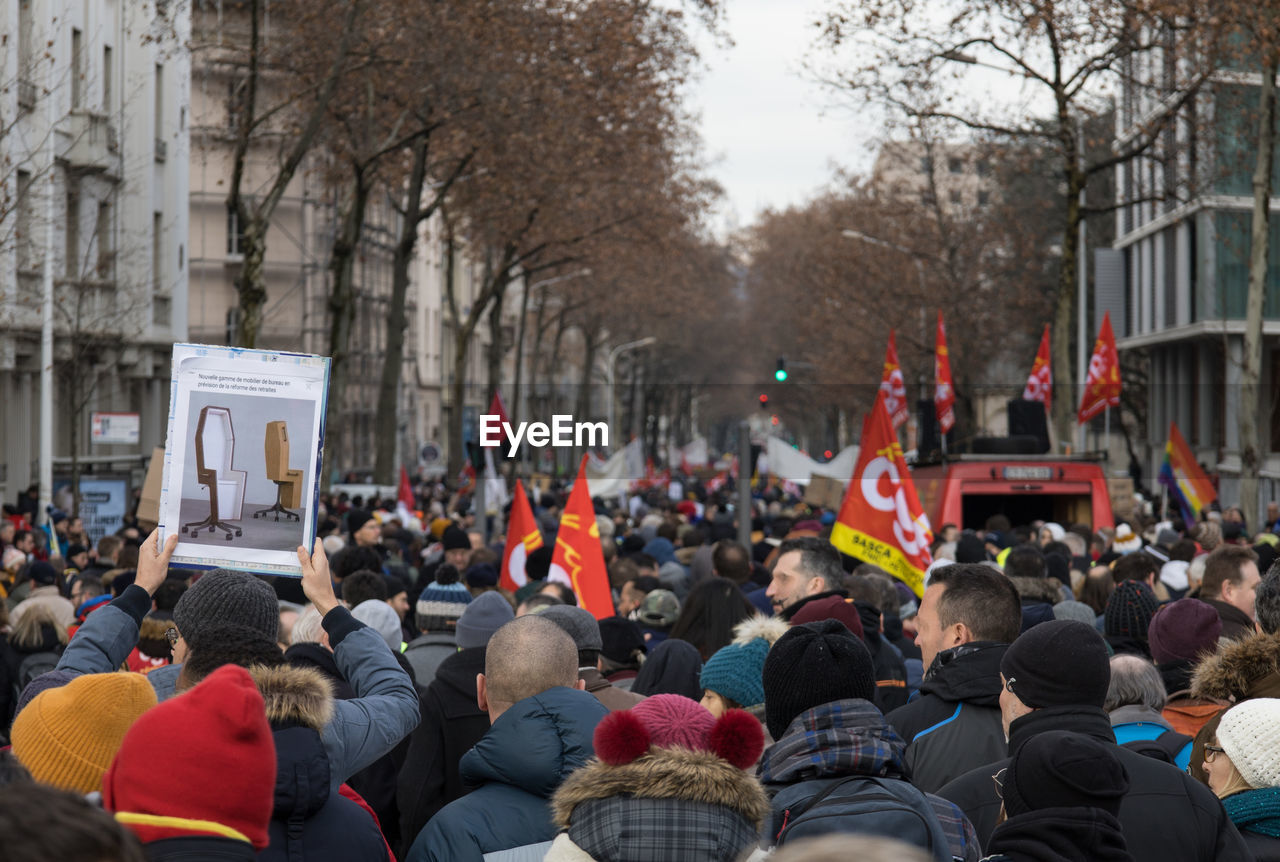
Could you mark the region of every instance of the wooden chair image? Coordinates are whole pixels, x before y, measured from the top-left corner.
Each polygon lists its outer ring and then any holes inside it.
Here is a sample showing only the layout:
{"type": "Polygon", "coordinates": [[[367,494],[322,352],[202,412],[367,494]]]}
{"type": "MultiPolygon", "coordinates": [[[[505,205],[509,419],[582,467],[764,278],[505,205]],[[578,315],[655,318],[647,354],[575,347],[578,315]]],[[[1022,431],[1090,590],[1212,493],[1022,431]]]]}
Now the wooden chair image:
{"type": "Polygon", "coordinates": [[[227,542],[242,535],[241,527],[226,522],[241,520],[247,472],[234,469],[234,433],[230,409],[224,407],[206,406],[200,412],[195,434],[195,448],[197,481],[209,490],[209,515],[203,520],[182,525],[182,531],[194,537],[203,529],[224,531],[227,542]]]}
{"type": "Polygon", "coordinates": [[[301,516],[289,509],[301,507],[301,496],[304,473],[303,469],[289,469],[290,452],[286,421],[272,421],[267,423],[264,447],[267,477],[277,485],[277,500],[273,506],[253,513],[254,519],[275,513],[275,521],[279,521],[281,513],[288,519],[299,521],[301,516]]]}

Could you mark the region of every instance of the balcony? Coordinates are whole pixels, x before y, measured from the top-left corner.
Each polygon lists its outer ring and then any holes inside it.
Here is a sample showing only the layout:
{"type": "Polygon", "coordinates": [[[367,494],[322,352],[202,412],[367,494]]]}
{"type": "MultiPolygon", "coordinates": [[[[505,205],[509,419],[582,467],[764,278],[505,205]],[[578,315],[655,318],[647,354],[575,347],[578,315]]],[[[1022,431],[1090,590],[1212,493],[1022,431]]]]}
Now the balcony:
{"type": "Polygon", "coordinates": [[[60,157],[66,161],[71,169],[84,173],[103,173],[118,176],[119,166],[119,145],[117,135],[106,116],[86,111],[71,111],[61,122],[59,131],[67,138],[60,148],[60,157]]]}

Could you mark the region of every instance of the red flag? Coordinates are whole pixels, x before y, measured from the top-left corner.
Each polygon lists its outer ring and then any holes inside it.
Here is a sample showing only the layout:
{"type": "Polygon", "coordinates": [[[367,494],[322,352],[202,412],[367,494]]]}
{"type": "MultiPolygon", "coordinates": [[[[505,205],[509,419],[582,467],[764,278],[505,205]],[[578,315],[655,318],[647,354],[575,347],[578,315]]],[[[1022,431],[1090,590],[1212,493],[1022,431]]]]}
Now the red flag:
{"type": "Polygon", "coordinates": [[[493,416],[497,416],[500,423],[504,423],[499,425],[500,433],[498,441],[495,445],[502,447],[506,446],[507,437],[505,429],[505,425],[510,423],[499,390],[495,389],[487,414],[493,416]]]}
{"type": "Polygon", "coordinates": [[[945,330],[941,311],[939,311],[936,334],[935,369],[935,392],[934,397],[936,413],[941,433],[945,435],[955,424],[954,408],[955,397],[945,330]]]}
{"type": "Polygon", "coordinates": [[[904,582],[919,596],[923,596],[923,575],[931,561],[929,548],[932,538],[929,522],[920,503],[885,405],[886,397],[882,391],[864,423],[859,457],[830,538],[831,543],[842,552],[880,567],[904,582]]]}
{"type": "Polygon", "coordinates": [[[886,396],[886,405],[894,431],[906,422],[909,416],[904,377],[899,364],[894,330],[891,329],[887,346],[880,389],[886,396]]]}
{"type": "Polygon", "coordinates": [[[413,511],[415,501],[408,476],[407,469],[402,465],[400,472],[400,476],[398,490],[398,503],[402,505],[406,511],[413,511]]]}
{"type": "Polygon", "coordinates": [[[1120,402],[1121,382],[1118,355],[1108,311],[1104,317],[1089,365],[1087,380],[1078,413],[1078,423],[1082,424],[1089,421],[1108,407],[1118,406],[1120,402]]]}
{"type": "Polygon", "coordinates": [[[587,456],[584,455],[570,495],[562,514],[554,547],[552,562],[548,579],[567,584],[574,590],[580,605],[598,619],[615,616],[607,571],[600,542],[599,530],[587,483],[586,472],[587,456]]]}
{"type": "Polygon", "coordinates": [[[460,494],[473,492],[476,480],[476,471],[470,460],[468,459],[459,475],[459,482],[458,493],[460,494]]]}
{"type": "Polygon", "coordinates": [[[1041,401],[1044,405],[1046,414],[1051,410],[1052,373],[1050,349],[1050,325],[1046,323],[1034,363],[1022,395],[1023,400],[1041,401]]]}
{"type": "Polygon", "coordinates": [[[521,480],[517,479],[506,535],[506,539],[501,566],[499,587],[513,592],[527,583],[525,564],[529,553],[544,545],[521,480]]]}

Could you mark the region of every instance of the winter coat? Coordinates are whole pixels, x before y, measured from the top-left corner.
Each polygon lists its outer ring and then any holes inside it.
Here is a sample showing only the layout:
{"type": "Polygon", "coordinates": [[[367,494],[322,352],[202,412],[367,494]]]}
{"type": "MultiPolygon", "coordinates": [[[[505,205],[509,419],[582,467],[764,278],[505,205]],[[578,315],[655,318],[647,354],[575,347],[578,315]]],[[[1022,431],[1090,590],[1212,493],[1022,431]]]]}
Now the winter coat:
{"type": "Polygon", "coordinates": [[[864,631],[863,639],[872,657],[876,682],[874,705],[885,714],[906,704],[909,696],[907,688],[907,673],[904,658],[880,632],[880,610],[867,602],[855,602],[864,631]]]}
{"type": "MultiPolygon", "coordinates": [[[[1251,858],[1239,835],[1210,789],[1171,765],[1118,746],[1114,752],[1128,774],[1130,787],[1121,804],[1119,818],[1130,853],[1137,862],[1212,862],[1247,862],[1251,858]]],[[[1002,806],[994,776],[1009,766],[1008,758],[974,769],[940,789],[939,795],[955,803],[965,812],[985,846],[991,839],[1002,806]]],[[[1036,734],[1052,730],[1074,731],[1114,745],[1115,739],[1107,715],[1099,707],[1043,707],[1011,722],[1009,744],[1011,755],[1036,734]]]]}
{"type": "MultiPolygon", "coordinates": [[[[904,758],[906,745],[872,704],[859,698],[828,703],[805,712],[793,720],[782,737],[765,751],[757,772],[771,798],[771,815],[764,831],[765,843],[773,844],[789,818],[790,810],[805,807],[832,784],[852,777],[907,782],[907,770],[904,758]]],[[[924,819],[936,819],[946,835],[952,855],[957,859],[976,860],[982,855],[976,833],[958,808],[944,799],[926,793],[922,795],[927,805],[918,812],[924,819]]]]}
{"type": "Polygon", "coordinates": [[[1001,722],[999,665],[1008,645],[991,642],[974,642],[940,652],[921,686],[920,694],[915,700],[887,714],[884,718],[908,744],[905,759],[913,785],[931,793],[971,769],[1006,756],[1008,751],[1001,722]]]}
{"type": "Polygon", "coordinates": [[[666,862],[732,862],[757,844],[760,827],[769,811],[769,801],[758,780],[710,752],[669,748],[655,750],[626,765],[612,766],[595,759],[568,777],[551,800],[554,820],[563,831],[547,859],[574,859],[565,844],[599,862],[625,862],[643,859],[660,859],[666,862]]]}
{"type": "Polygon", "coordinates": [[[251,862],[256,858],[252,845],[244,841],[218,836],[192,836],[167,838],[143,844],[143,852],[148,862],[251,862]]]}
{"type": "Polygon", "coordinates": [[[1053,606],[1063,600],[1061,583],[1055,578],[1011,577],[1010,581],[1018,592],[1022,608],[1022,632],[1039,623],[1055,619],[1053,606]]]}
{"type": "Polygon", "coordinates": [[[286,661],[294,667],[311,668],[321,673],[332,684],[334,697],[340,700],[355,698],[355,692],[343,677],[332,652],[319,643],[296,643],[287,648],[284,653],[286,661]]]}
{"type": "Polygon", "coordinates": [[[1227,642],[1221,645],[1218,652],[1203,659],[1197,667],[1192,679],[1190,694],[1201,702],[1216,702],[1220,706],[1205,719],[1197,732],[1190,763],[1191,774],[1201,781],[1208,781],[1203,769],[1203,745],[1215,735],[1222,712],[1232,705],[1248,699],[1264,697],[1280,697],[1280,636],[1256,634],[1237,641],[1227,642]]]}
{"type": "Polygon", "coordinates": [[[987,847],[988,855],[983,862],[1133,862],[1134,857],[1129,853],[1119,821],[1109,813],[1099,808],[1072,807],[1039,809],[1010,818],[996,828],[987,847]]]}
{"type": "Polygon", "coordinates": [[[350,859],[375,860],[388,858],[385,842],[373,815],[331,788],[329,762],[319,733],[332,718],[334,702],[328,680],[316,670],[286,666],[277,668],[254,668],[251,672],[265,702],[276,751],[277,769],[273,814],[269,827],[270,845],[256,855],[259,862],[305,862],[350,859]]]}
{"type": "Polygon", "coordinates": [[[699,701],[703,694],[700,679],[702,660],[696,648],[684,640],[665,640],[655,648],[650,646],[648,656],[632,685],[632,692],[647,696],[666,693],[683,695],[699,701]]]}
{"type": "Polygon", "coordinates": [[[1243,836],[1246,844],[1259,862],[1280,862],[1280,837],[1275,834],[1280,828],[1280,788],[1267,788],[1241,792],[1230,796],[1223,800],[1226,811],[1243,836]]]}
{"type": "Polygon", "coordinates": [[[616,687],[597,669],[580,669],[579,675],[586,685],[585,690],[597,698],[611,712],[629,709],[645,699],[644,695],[638,694],[616,687]]]}
{"type": "MultiPolygon", "coordinates": [[[[356,691],[357,699],[335,702],[333,717],[321,735],[329,762],[331,790],[335,791],[344,781],[388,752],[419,723],[418,699],[414,687],[379,634],[353,618],[347,609],[340,607],[331,611],[322,622],[329,637],[339,670],[356,691]]],[[[79,674],[111,672],[118,668],[136,644],[141,620],[151,608],[151,596],[142,588],[131,584],[117,599],[89,616],[61,658],[57,668],[79,674]]],[[[169,665],[147,674],[147,679],[162,697],[161,682],[172,682],[167,672],[177,672],[181,665],[169,665]]]]}
{"type": "Polygon", "coordinates": [[[62,596],[55,585],[33,587],[28,597],[11,609],[9,616],[11,626],[15,626],[26,613],[39,609],[46,609],[64,632],[76,622],[75,608],[70,601],[62,596]]]}
{"type": "Polygon", "coordinates": [[[404,862],[480,862],[486,855],[552,840],[556,832],[547,801],[568,775],[586,763],[593,755],[592,737],[596,726],[609,712],[595,697],[575,689],[556,687],[520,701],[500,715],[483,738],[462,758],[458,771],[463,782],[478,789],[442,808],[415,839],[404,862]]]}
{"type": "Polygon", "coordinates": [[[1218,614],[1222,624],[1220,640],[1225,641],[1238,641],[1252,636],[1258,632],[1254,620],[1238,608],[1234,606],[1216,599],[1200,599],[1212,607],[1218,614]]]}
{"type": "Polygon", "coordinates": [[[397,783],[397,797],[400,813],[400,839],[399,855],[403,855],[426,824],[445,805],[463,796],[465,791],[459,776],[459,761],[483,737],[490,727],[489,715],[478,707],[476,680],[478,674],[484,672],[486,648],[482,646],[463,650],[444,660],[421,699],[422,724],[410,735],[409,748],[397,783]]]}

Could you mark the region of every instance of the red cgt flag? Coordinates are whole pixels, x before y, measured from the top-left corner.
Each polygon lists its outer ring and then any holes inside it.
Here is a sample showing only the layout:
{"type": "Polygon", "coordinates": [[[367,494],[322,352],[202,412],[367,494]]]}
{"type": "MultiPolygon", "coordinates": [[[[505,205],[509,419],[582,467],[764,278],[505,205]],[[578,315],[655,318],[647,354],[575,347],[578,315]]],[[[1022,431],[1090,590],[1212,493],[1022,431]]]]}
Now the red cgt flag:
{"type": "Polygon", "coordinates": [[[1115,339],[1108,312],[1104,316],[1089,365],[1087,380],[1078,413],[1078,424],[1085,424],[1108,407],[1119,406],[1121,389],[1120,371],[1115,339]]]}
{"type": "Polygon", "coordinates": [[[606,567],[600,542],[599,531],[586,477],[587,456],[584,455],[569,498],[562,514],[554,548],[552,562],[548,579],[567,584],[574,590],[579,604],[597,619],[604,619],[615,615],[606,567]]]}
{"type": "Polygon", "coordinates": [[[931,561],[929,546],[932,540],[930,525],[920,503],[885,405],[886,396],[881,392],[864,423],[859,457],[830,538],[831,544],[846,554],[878,566],[904,582],[919,596],[923,596],[923,576],[931,561]]]}
{"type": "Polygon", "coordinates": [[[936,413],[941,433],[945,435],[955,424],[954,405],[955,397],[945,330],[941,311],[939,311],[936,334],[935,369],[935,392],[934,397],[936,413]]]}
{"type": "Polygon", "coordinates": [[[1046,323],[1035,360],[1022,395],[1023,400],[1039,401],[1044,404],[1046,415],[1051,410],[1052,373],[1050,349],[1050,325],[1046,323]]]}
{"type": "Polygon", "coordinates": [[[500,391],[495,388],[488,411],[488,415],[493,415],[498,417],[499,421],[503,424],[498,427],[502,429],[499,438],[499,442],[493,445],[498,446],[500,451],[507,445],[507,437],[504,425],[509,424],[509,418],[505,410],[505,406],[500,394],[500,391]]]}
{"type": "Polygon", "coordinates": [[[543,546],[543,540],[532,511],[521,480],[517,478],[507,532],[501,567],[499,587],[513,592],[528,583],[525,566],[528,555],[533,551],[543,546]]]}
{"type": "Polygon", "coordinates": [[[894,431],[908,420],[909,414],[904,377],[899,363],[894,330],[890,329],[880,387],[881,392],[885,393],[886,406],[894,431]]]}

